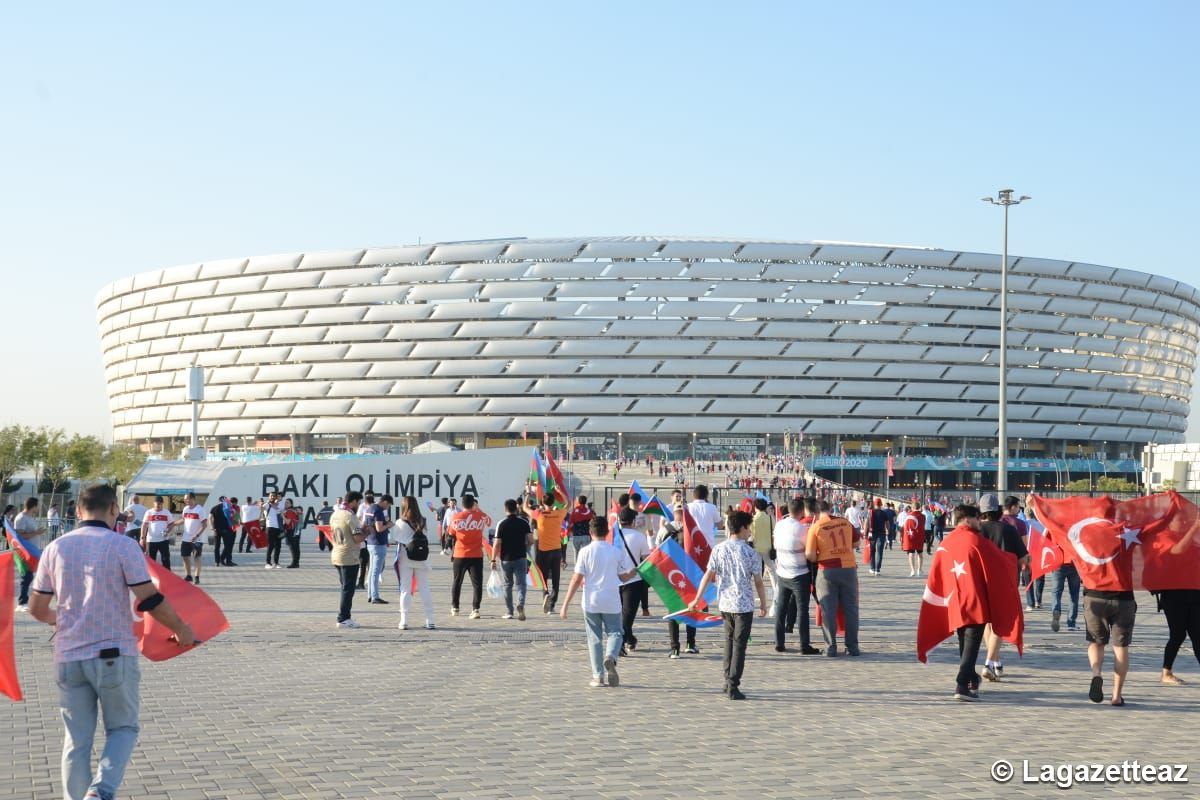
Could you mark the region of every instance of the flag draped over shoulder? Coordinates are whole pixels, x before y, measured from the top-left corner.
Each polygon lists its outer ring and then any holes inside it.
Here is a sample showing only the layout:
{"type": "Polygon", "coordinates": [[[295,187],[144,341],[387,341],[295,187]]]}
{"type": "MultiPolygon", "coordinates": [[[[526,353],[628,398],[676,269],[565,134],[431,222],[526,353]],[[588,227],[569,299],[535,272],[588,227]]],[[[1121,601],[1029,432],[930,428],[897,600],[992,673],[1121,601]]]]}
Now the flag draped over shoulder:
{"type": "MultiPolygon", "coordinates": [[[[147,558],[147,565],[152,581],[160,593],[164,595],[181,619],[191,627],[197,642],[206,642],[229,628],[229,623],[219,606],[199,587],[185,581],[157,563],[147,558]]],[[[135,618],[134,632],[139,641],[139,649],[146,658],[152,661],[164,661],[188,651],[169,639],[173,634],[167,627],[156,621],[148,613],[135,618]]]]}
{"type": "Polygon", "coordinates": [[[947,535],[935,552],[921,604],[917,630],[917,658],[924,663],[930,651],[965,625],[991,623],[996,634],[1015,645],[1019,653],[1023,652],[1023,615],[1020,596],[1013,580],[1016,569],[1016,557],[999,549],[990,541],[966,526],[960,526],[947,535]]]}
{"type": "Polygon", "coordinates": [[[8,696],[15,701],[23,701],[23,693],[20,686],[15,660],[14,631],[14,575],[12,565],[17,555],[11,551],[0,554],[0,692],[8,696]]]}
{"type": "Polygon", "coordinates": [[[38,566],[42,551],[37,545],[27,540],[19,534],[5,517],[3,521],[5,535],[14,551],[14,557],[17,571],[24,576],[27,572],[35,572],[38,566]]]}
{"type": "MultiPolygon", "coordinates": [[[[673,539],[667,539],[646,558],[637,568],[640,575],[654,590],[667,608],[668,616],[693,627],[708,627],[722,624],[722,618],[699,612],[689,612],[685,609],[696,597],[696,590],[703,577],[704,571],[694,560],[689,557],[683,547],[673,539]]],[[[703,598],[706,604],[710,605],[716,602],[716,586],[709,585],[703,598]]]]}
{"type": "Polygon", "coordinates": [[[1195,504],[1178,494],[1171,492],[1177,510],[1164,528],[1144,536],[1142,546],[1142,565],[1141,584],[1150,591],[1185,589],[1200,590],[1200,511],[1195,504]]]}

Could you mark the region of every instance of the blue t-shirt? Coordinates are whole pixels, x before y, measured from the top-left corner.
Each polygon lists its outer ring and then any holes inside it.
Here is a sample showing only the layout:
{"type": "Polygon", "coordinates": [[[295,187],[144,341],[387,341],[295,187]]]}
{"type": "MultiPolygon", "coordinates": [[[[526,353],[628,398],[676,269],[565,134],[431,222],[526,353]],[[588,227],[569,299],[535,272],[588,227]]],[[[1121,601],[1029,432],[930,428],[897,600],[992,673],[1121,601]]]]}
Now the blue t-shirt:
{"type": "MultiPolygon", "coordinates": [[[[386,531],[379,533],[372,524],[372,530],[367,539],[367,544],[378,546],[387,546],[390,532],[386,531]]],[[[375,505],[373,513],[373,521],[387,525],[389,521],[389,512],[378,505],[375,505]]]]}

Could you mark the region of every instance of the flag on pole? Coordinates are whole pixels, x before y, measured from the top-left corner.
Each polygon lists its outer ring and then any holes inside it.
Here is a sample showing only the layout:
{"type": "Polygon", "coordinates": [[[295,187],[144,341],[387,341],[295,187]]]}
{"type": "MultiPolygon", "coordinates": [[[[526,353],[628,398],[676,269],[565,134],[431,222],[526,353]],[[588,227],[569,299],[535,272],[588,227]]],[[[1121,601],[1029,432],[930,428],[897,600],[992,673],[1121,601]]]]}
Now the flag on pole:
{"type": "Polygon", "coordinates": [[[15,701],[23,701],[23,693],[21,689],[15,661],[14,632],[14,574],[11,566],[17,555],[11,551],[0,554],[0,692],[8,696],[15,701]]]}
{"type": "Polygon", "coordinates": [[[566,483],[563,475],[552,455],[548,452],[546,458],[546,476],[548,493],[554,498],[554,509],[565,508],[568,504],[566,483]]]}
{"type": "Polygon", "coordinates": [[[636,479],[632,481],[629,490],[629,494],[633,497],[637,497],[643,504],[648,502],[651,496],[643,490],[638,481],[636,479]]]}
{"type": "Polygon", "coordinates": [[[842,447],[840,457],[840,466],[844,467],[846,463],[847,458],[846,451],[844,447],[842,447]]]}
{"type": "Polygon", "coordinates": [[[643,514],[648,515],[655,515],[663,517],[668,522],[674,522],[674,516],[671,510],[656,495],[652,496],[643,509],[643,514]]]}
{"type": "MultiPolygon", "coordinates": [[[[186,581],[147,557],[147,566],[152,581],[159,592],[164,595],[180,618],[192,628],[197,643],[206,642],[229,628],[229,624],[220,607],[199,587],[186,581]]],[[[177,656],[187,651],[170,639],[173,634],[168,628],[155,620],[148,614],[134,617],[134,632],[139,641],[139,649],[146,658],[153,661],[163,661],[177,656]]]]}
{"type": "MultiPolygon", "coordinates": [[[[697,596],[696,590],[703,577],[704,571],[694,560],[689,557],[682,546],[673,539],[667,539],[646,558],[637,568],[639,573],[656,592],[666,607],[669,615],[680,619],[693,627],[709,627],[721,624],[721,618],[686,611],[687,607],[697,596]]],[[[716,603],[716,587],[710,584],[703,598],[705,607],[716,603]]]]}
{"type": "Polygon", "coordinates": [[[686,506],[682,508],[683,518],[682,546],[688,557],[695,561],[701,570],[707,569],[711,554],[712,546],[707,533],[701,530],[686,506]]]}
{"type": "Polygon", "coordinates": [[[894,470],[895,462],[894,457],[890,450],[887,453],[886,465],[887,471],[887,475],[889,478],[895,476],[894,470]]]}

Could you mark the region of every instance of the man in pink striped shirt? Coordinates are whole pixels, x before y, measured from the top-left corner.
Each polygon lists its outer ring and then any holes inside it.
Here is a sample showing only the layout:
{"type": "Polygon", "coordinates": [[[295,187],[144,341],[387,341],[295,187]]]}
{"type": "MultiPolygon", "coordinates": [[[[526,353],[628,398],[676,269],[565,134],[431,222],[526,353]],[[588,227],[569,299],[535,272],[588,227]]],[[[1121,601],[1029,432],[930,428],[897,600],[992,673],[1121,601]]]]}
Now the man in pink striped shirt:
{"type": "Polygon", "coordinates": [[[70,800],[113,800],[138,737],[140,668],[137,643],[133,631],[130,594],[138,601],[136,608],[172,630],[181,647],[194,644],[193,634],[151,582],[144,555],[137,542],[112,530],[119,512],[114,489],[104,484],[86,488],[79,498],[80,524],[76,530],[51,542],[44,551],[31,589],[30,612],[35,619],[55,627],[54,652],[61,711],[66,731],[62,760],[63,795],[70,800]],[[99,709],[103,712],[106,740],[95,774],[90,763],[99,709]]]}

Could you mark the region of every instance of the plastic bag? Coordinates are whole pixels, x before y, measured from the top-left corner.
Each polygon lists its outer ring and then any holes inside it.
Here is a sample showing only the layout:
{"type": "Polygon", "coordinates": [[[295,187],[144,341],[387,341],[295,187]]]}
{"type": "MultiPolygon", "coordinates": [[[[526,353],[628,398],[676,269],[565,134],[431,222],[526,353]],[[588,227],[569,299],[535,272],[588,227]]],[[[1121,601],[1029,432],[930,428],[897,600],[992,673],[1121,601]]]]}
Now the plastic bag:
{"type": "Polygon", "coordinates": [[[491,569],[489,577],[486,586],[486,590],[489,597],[496,600],[504,599],[504,585],[499,572],[495,569],[491,569]]]}

